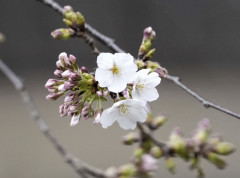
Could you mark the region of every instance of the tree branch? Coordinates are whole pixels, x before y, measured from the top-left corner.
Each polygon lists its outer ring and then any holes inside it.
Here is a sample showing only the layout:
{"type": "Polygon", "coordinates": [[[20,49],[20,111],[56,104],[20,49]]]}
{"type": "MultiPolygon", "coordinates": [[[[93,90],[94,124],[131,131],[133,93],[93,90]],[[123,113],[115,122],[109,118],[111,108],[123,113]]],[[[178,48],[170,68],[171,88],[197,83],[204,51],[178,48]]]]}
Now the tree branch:
{"type": "MultiPolygon", "coordinates": [[[[240,119],[240,114],[238,114],[232,111],[215,104],[206,100],[190,89],[182,83],[180,82],[179,77],[175,76],[167,75],[166,78],[167,79],[173,82],[180,87],[189,94],[194,97],[198,100],[207,108],[209,108],[210,107],[225,113],[234,117],[238,119],[240,119]]],[[[110,49],[115,52],[124,52],[124,50],[120,48],[117,44],[115,44],[114,40],[101,33],[97,30],[88,24],[85,24],[85,27],[88,33],[89,33],[99,41],[109,48],[110,49]]],[[[57,3],[53,0],[37,0],[44,3],[49,6],[56,11],[63,15],[63,8],[57,3]]]]}
{"type": "Polygon", "coordinates": [[[31,97],[24,85],[23,83],[15,73],[0,59],[0,69],[3,73],[12,83],[20,94],[22,98],[23,102],[26,106],[32,119],[34,120],[41,131],[44,135],[55,148],[58,152],[63,158],[75,171],[79,176],[79,177],[88,178],[87,174],[91,175],[96,177],[103,178],[105,177],[102,171],[98,169],[92,167],[83,162],[69,152],[57,139],[49,128],[40,114],[31,97]]]}
{"type": "Polygon", "coordinates": [[[189,88],[181,82],[179,77],[175,76],[167,75],[166,78],[167,79],[173,82],[180,87],[189,94],[194,97],[198,100],[207,108],[209,108],[210,107],[220,111],[237,118],[240,119],[240,114],[235,113],[230,110],[227,109],[215,104],[211,102],[206,100],[195,92],[189,88]]]}

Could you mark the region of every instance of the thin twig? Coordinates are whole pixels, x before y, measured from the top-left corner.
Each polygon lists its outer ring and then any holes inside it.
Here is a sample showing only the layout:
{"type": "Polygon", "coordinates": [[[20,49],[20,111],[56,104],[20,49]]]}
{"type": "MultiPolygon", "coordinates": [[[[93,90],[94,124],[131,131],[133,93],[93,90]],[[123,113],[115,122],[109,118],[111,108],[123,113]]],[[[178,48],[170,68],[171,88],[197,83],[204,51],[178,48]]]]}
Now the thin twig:
{"type": "Polygon", "coordinates": [[[0,69],[3,73],[12,83],[20,94],[24,103],[26,106],[29,112],[31,117],[36,123],[41,131],[44,135],[56,149],[58,152],[63,158],[75,171],[79,176],[79,177],[88,178],[87,174],[91,175],[96,177],[103,178],[105,177],[102,171],[98,169],[92,167],[83,162],[69,152],[58,140],[54,135],[52,131],[49,128],[40,114],[31,97],[23,83],[15,73],[0,59],[0,69]]]}
{"type": "Polygon", "coordinates": [[[189,88],[181,82],[179,77],[175,76],[167,75],[166,78],[167,79],[173,82],[180,87],[189,94],[194,97],[198,100],[207,108],[209,108],[210,107],[220,111],[237,118],[240,119],[240,115],[218,105],[214,104],[213,103],[208,101],[189,88]]]}
{"type": "Polygon", "coordinates": [[[137,125],[140,131],[143,136],[141,137],[146,137],[152,141],[154,143],[161,148],[165,148],[166,146],[166,144],[164,142],[160,141],[153,137],[153,135],[149,132],[145,130],[144,126],[139,123],[137,123],[137,125]]]}

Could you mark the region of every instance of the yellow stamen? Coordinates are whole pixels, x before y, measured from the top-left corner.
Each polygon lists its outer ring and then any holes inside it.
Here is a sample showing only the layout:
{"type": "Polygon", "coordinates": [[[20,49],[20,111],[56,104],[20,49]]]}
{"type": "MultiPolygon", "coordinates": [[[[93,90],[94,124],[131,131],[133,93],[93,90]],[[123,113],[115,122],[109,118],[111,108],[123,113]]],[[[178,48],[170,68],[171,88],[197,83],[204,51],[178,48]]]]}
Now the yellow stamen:
{"type": "Polygon", "coordinates": [[[125,116],[129,114],[130,112],[127,106],[123,104],[119,106],[118,105],[119,111],[121,116],[125,116]]]}
{"type": "Polygon", "coordinates": [[[120,73],[120,69],[115,63],[112,69],[111,69],[113,74],[115,75],[119,75],[120,73]]]}

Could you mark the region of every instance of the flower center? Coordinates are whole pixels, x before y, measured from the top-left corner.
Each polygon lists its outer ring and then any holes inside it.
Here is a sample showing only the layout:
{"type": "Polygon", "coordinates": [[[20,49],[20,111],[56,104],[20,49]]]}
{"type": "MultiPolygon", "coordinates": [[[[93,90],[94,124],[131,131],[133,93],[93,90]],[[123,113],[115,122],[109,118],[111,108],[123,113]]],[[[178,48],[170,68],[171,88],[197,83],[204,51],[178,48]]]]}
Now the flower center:
{"type": "Polygon", "coordinates": [[[144,90],[145,86],[144,84],[138,83],[136,85],[136,89],[141,91],[144,90]]]}
{"type": "Polygon", "coordinates": [[[125,104],[121,104],[123,105],[118,106],[120,114],[120,116],[125,116],[129,114],[130,112],[128,108],[125,104]]]}
{"type": "Polygon", "coordinates": [[[113,74],[115,75],[119,75],[120,73],[120,68],[115,64],[114,64],[112,69],[111,69],[113,74]]]}

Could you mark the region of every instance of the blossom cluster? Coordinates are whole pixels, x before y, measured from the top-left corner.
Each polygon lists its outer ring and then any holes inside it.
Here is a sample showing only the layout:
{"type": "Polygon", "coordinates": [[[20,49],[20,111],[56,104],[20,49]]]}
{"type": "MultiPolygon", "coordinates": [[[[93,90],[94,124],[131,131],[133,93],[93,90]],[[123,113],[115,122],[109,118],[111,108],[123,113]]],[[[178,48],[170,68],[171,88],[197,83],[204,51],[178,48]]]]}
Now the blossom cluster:
{"type": "Polygon", "coordinates": [[[67,53],[61,53],[56,64],[57,68],[53,74],[60,79],[49,79],[45,86],[50,93],[46,98],[50,100],[54,100],[65,94],[66,96],[63,104],[59,108],[60,116],[68,116],[72,117],[71,124],[69,125],[73,126],[77,124],[80,118],[87,119],[91,117],[95,117],[95,123],[101,123],[103,128],[107,128],[116,121],[117,121],[122,129],[134,129],[137,122],[145,122],[149,112],[149,108],[147,103],[156,100],[159,96],[157,89],[155,88],[161,81],[160,75],[149,68],[138,70],[138,66],[131,55],[126,53],[117,53],[113,54],[109,53],[101,53],[97,58],[97,63],[98,67],[96,70],[95,74],[89,74],[86,68],[84,67],[79,68],[76,63],[76,58],[72,55],[67,56],[67,53]],[[113,106],[105,110],[103,110],[101,102],[107,100],[105,99],[109,92],[111,95],[115,94],[114,102],[113,106]],[[94,101],[97,101],[97,105],[96,110],[92,107],[94,101]]]}

